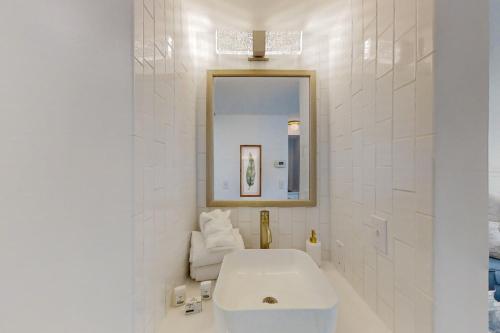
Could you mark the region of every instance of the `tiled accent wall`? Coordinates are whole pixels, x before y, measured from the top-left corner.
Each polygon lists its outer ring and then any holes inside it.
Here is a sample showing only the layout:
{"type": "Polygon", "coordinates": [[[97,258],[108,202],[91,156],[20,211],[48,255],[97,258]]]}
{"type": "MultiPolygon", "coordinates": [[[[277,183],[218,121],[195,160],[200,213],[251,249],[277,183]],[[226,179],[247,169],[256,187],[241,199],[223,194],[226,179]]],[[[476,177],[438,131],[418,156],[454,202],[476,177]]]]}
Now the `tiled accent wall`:
{"type": "Polygon", "coordinates": [[[186,40],[187,29],[180,0],[135,0],[135,13],[134,92],[135,98],[134,145],[135,239],[134,243],[135,289],[135,332],[157,332],[161,321],[166,314],[166,296],[175,285],[184,283],[186,277],[190,232],[195,226],[196,205],[195,102],[193,69],[190,52],[186,40]]]}
{"type": "MultiPolygon", "coordinates": [[[[324,43],[314,43],[316,34],[312,32],[305,38],[304,51],[301,57],[272,57],[268,63],[249,62],[246,57],[224,56],[217,56],[208,58],[200,64],[198,81],[197,116],[197,142],[198,184],[197,188],[198,198],[197,204],[198,212],[207,210],[205,194],[206,188],[206,156],[205,131],[206,110],[205,103],[206,69],[248,68],[291,69],[317,69],[317,79],[318,145],[317,149],[318,157],[318,178],[317,187],[318,203],[317,207],[279,208],[275,207],[265,208],[232,208],[231,216],[234,227],[239,228],[247,248],[259,248],[260,244],[260,210],[269,208],[271,226],[273,237],[272,248],[292,248],[305,250],[306,240],[311,229],[317,230],[322,246],[323,258],[327,261],[330,257],[330,207],[328,179],[328,153],[329,149],[328,134],[328,106],[327,102],[328,86],[327,77],[322,73],[327,73],[328,59],[327,52],[320,52],[321,47],[326,47],[324,43]]],[[[210,31],[198,35],[200,44],[212,46],[207,41],[214,38],[215,31],[210,31]]],[[[215,49],[210,49],[207,53],[215,55],[215,49]]]]}
{"type": "Polygon", "coordinates": [[[331,159],[330,168],[332,204],[332,257],[338,268],[372,308],[394,332],[432,332],[433,276],[433,147],[435,136],[433,124],[433,0],[339,0],[330,41],[330,149],[331,159]],[[374,248],[372,240],[375,231],[370,218],[372,213],[388,220],[388,252],[386,256],[374,248]]]}

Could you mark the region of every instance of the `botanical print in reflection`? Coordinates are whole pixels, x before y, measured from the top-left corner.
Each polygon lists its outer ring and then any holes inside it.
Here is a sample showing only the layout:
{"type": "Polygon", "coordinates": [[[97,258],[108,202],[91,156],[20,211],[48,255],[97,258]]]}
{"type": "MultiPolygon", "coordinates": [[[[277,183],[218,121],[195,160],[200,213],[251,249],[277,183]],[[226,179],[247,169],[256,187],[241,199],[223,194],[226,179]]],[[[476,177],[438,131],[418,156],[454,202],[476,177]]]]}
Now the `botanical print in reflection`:
{"type": "Polygon", "coordinates": [[[261,145],[240,145],[240,197],[261,197],[261,149],[261,145]]]}
{"type": "Polygon", "coordinates": [[[255,161],[250,151],[249,153],[247,170],[246,171],[246,180],[248,187],[249,191],[255,182],[255,177],[256,173],[255,168],[255,161]]]}

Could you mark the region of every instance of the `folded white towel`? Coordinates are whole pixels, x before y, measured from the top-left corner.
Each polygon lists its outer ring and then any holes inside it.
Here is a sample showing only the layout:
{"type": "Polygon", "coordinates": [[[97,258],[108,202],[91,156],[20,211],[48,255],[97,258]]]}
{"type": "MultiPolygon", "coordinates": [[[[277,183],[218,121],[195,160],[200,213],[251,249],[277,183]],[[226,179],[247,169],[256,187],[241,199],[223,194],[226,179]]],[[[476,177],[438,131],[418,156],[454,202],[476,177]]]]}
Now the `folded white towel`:
{"type": "Polygon", "coordinates": [[[205,237],[218,233],[231,231],[233,227],[228,217],[224,217],[220,216],[222,217],[215,218],[208,221],[204,224],[204,231],[202,232],[205,237]]]}
{"type": "Polygon", "coordinates": [[[205,239],[205,244],[208,249],[228,248],[236,246],[236,240],[232,231],[233,227],[229,217],[231,212],[228,210],[224,212],[218,209],[210,212],[204,212],[200,214],[200,229],[205,239]]]}
{"type": "Polygon", "coordinates": [[[213,280],[217,279],[220,272],[221,266],[220,262],[219,264],[210,265],[206,266],[198,267],[193,267],[191,264],[190,271],[190,275],[193,280],[200,281],[213,280]]]}
{"type": "Polygon", "coordinates": [[[192,267],[199,267],[221,263],[225,255],[232,252],[236,250],[244,249],[245,248],[243,240],[237,228],[232,230],[235,240],[236,238],[236,247],[225,248],[221,248],[216,250],[208,250],[205,244],[205,240],[201,232],[195,231],[192,232],[191,241],[191,245],[189,262],[190,262],[192,267]]]}
{"type": "Polygon", "coordinates": [[[209,212],[201,212],[199,222],[200,230],[206,238],[210,234],[216,233],[220,231],[226,231],[232,229],[232,225],[230,220],[230,216],[231,210],[223,211],[217,209],[209,212]]]}

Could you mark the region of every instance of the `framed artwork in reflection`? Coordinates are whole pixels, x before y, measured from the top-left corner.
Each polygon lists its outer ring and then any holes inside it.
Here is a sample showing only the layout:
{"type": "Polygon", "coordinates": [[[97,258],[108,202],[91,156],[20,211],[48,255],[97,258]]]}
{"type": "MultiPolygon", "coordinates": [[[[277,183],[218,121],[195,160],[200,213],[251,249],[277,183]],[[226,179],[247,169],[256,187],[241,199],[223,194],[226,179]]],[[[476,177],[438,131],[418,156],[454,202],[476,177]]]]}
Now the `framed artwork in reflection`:
{"type": "Polygon", "coordinates": [[[261,172],[262,159],[261,152],[261,145],[240,145],[240,197],[261,197],[261,186],[262,188],[261,179],[262,179],[261,172]]]}

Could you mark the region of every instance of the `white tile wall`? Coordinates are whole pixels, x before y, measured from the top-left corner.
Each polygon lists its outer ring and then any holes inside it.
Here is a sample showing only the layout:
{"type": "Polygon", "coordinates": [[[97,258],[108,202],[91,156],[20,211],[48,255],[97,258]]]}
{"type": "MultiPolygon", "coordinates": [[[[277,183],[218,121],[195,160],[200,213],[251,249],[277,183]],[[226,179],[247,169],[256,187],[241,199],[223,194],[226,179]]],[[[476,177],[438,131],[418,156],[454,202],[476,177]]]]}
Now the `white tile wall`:
{"type": "MultiPolygon", "coordinates": [[[[246,68],[257,68],[312,69],[317,70],[317,81],[318,145],[317,150],[318,158],[318,180],[317,189],[318,203],[317,207],[305,208],[271,208],[270,214],[273,237],[272,248],[293,248],[305,250],[305,243],[311,229],[315,229],[322,244],[322,255],[325,260],[330,259],[330,216],[329,159],[329,144],[328,81],[326,76],[328,63],[328,46],[324,43],[315,43],[319,38],[314,30],[304,32],[304,50],[302,56],[296,57],[271,57],[270,61],[266,63],[248,62],[247,57],[223,56],[216,56],[211,43],[215,31],[210,30],[214,27],[209,23],[203,33],[197,34],[197,43],[207,45],[209,56],[203,59],[198,59],[197,94],[197,136],[199,144],[197,148],[198,172],[197,178],[198,182],[198,212],[211,209],[206,207],[205,188],[206,175],[204,166],[206,157],[205,150],[205,103],[206,69],[246,68]],[[321,48],[325,49],[324,53],[319,52],[321,48]],[[322,59],[321,54],[325,55],[322,59]]],[[[233,224],[239,228],[247,248],[256,248],[260,247],[259,228],[259,213],[263,208],[254,208],[243,207],[232,209],[233,224]],[[237,215],[238,219],[233,218],[237,215]]],[[[352,123],[350,113],[346,109],[344,121],[351,132],[352,123]]],[[[357,118],[355,126],[361,127],[362,115],[357,118]]],[[[362,67],[359,67],[360,75],[357,81],[361,80],[362,67]]],[[[362,45],[362,34],[360,34],[360,42],[362,45]]],[[[214,19],[209,14],[208,19],[214,19]]]]}
{"type": "MultiPolygon", "coordinates": [[[[330,152],[335,163],[330,170],[332,202],[331,227],[333,244],[339,239],[345,247],[332,246],[332,254],[338,268],[390,328],[397,332],[432,332],[433,262],[433,155],[434,132],[433,87],[433,19],[424,16],[433,15],[433,0],[379,0],[374,11],[374,1],[365,0],[363,4],[364,48],[362,89],[348,91],[347,95],[331,92],[330,97],[330,122],[334,132],[330,139],[330,152]],[[388,255],[376,251],[372,241],[374,230],[369,220],[372,213],[388,220],[388,255]],[[358,98],[364,96],[361,126],[358,120],[358,98]],[[363,288],[359,288],[356,273],[362,275],[363,288]],[[350,128],[345,118],[353,119],[356,125],[350,128]],[[364,253],[359,262],[358,248],[364,253]],[[361,218],[357,217],[357,210],[362,211],[361,218]],[[362,163],[358,161],[362,149],[362,163]],[[358,202],[361,190],[362,201],[358,202]]],[[[345,28],[344,17],[351,17],[349,1],[343,0],[341,5],[331,33],[330,72],[331,87],[338,87],[356,81],[348,66],[355,63],[351,49],[355,47],[358,20],[352,17],[352,32],[345,28]]]]}
{"type": "Polygon", "coordinates": [[[184,42],[188,27],[182,24],[185,13],[180,0],[135,0],[135,29],[134,74],[135,82],[134,161],[135,207],[134,211],[135,231],[134,243],[135,307],[134,325],[136,333],[157,332],[166,311],[165,302],[171,300],[168,296],[174,286],[182,283],[186,275],[190,231],[195,228],[196,216],[196,164],[195,129],[195,104],[193,66],[189,56],[188,45],[184,42]]]}

